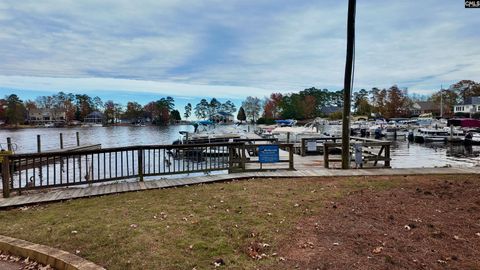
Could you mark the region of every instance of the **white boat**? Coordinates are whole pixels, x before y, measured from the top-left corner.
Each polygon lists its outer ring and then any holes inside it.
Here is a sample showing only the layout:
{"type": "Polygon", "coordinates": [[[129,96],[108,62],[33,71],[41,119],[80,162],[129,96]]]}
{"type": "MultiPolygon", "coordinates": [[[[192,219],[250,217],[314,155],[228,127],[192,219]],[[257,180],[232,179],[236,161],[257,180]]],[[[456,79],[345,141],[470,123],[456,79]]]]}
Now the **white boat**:
{"type": "Polygon", "coordinates": [[[409,132],[407,128],[395,127],[387,127],[384,131],[385,136],[388,137],[407,137],[409,132]]]}
{"type": "Polygon", "coordinates": [[[461,130],[454,129],[451,131],[447,128],[438,129],[430,128],[420,128],[415,132],[414,133],[414,141],[417,142],[421,143],[426,142],[443,142],[447,141],[449,137],[451,137],[455,139],[463,139],[465,133],[461,130]]]}
{"type": "Polygon", "coordinates": [[[100,123],[85,123],[80,126],[82,127],[102,127],[104,126],[100,123]]]}

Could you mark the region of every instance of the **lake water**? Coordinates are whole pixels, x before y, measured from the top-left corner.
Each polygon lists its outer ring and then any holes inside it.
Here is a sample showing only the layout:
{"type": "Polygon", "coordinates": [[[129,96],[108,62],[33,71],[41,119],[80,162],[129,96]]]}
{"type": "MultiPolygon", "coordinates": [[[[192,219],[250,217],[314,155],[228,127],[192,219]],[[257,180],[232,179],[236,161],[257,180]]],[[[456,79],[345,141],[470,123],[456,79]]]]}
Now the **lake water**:
{"type": "MultiPolygon", "coordinates": [[[[42,145],[42,151],[51,150],[59,148],[59,133],[63,133],[65,147],[76,145],[76,138],[75,133],[79,131],[81,144],[101,144],[103,148],[123,146],[158,144],[170,144],[180,137],[179,131],[186,131],[193,132],[193,127],[190,125],[174,125],[176,126],[158,127],[154,126],[136,127],[130,126],[75,128],[35,128],[11,130],[0,130],[0,142],[5,149],[6,138],[11,137],[13,143],[17,144],[17,153],[22,153],[35,152],[37,148],[36,143],[37,134],[41,135],[42,145]]],[[[410,143],[404,139],[400,141],[395,141],[391,153],[392,160],[391,165],[395,168],[407,168],[452,166],[456,167],[463,166],[480,166],[480,146],[471,146],[440,144],[422,144],[410,143]]]]}
{"type": "Polygon", "coordinates": [[[79,131],[80,141],[81,144],[101,144],[102,148],[126,146],[138,145],[169,144],[180,137],[179,131],[186,131],[193,132],[193,127],[190,125],[175,125],[171,126],[147,126],[143,127],[125,126],[101,127],[55,128],[36,128],[9,130],[0,130],[0,141],[3,147],[7,137],[11,137],[12,143],[17,143],[17,148],[16,152],[20,153],[37,152],[37,135],[41,136],[42,151],[56,149],[60,148],[60,143],[59,134],[63,132],[64,147],[76,146],[76,132],[79,131]]]}

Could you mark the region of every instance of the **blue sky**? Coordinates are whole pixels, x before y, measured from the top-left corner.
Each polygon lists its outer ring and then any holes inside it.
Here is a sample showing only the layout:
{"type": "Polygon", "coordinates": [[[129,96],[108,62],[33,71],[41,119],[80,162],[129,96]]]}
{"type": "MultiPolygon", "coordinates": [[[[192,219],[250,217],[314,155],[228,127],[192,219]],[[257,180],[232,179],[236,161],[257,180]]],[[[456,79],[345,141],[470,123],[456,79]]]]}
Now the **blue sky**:
{"type": "MultiPolygon", "coordinates": [[[[247,95],[263,97],[272,92],[287,92],[298,91],[312,86],[337,90],[342,88],[345,56],[345,43],[347,0],[275,0],[181,0],[111,0],[107,1],[45,0],[2,0],[0,7],[0,95],[15,93],[25,99],[60,91],[91,94],[124,103],[128,100],[148,101],[169,95],[175,97],[180,108],[190,100],[195,103],[201,98],[233,99],[238,104],[247,95]]],[[[394,84],[408,88],[411,93],[426,94],[462,79],[480,80],[480,9],[464,9],[464,1],[456,0],[389,1],[375,0],[359,0],[357,6],[357,27],[355,88],[388,87],[394,84]]]]}

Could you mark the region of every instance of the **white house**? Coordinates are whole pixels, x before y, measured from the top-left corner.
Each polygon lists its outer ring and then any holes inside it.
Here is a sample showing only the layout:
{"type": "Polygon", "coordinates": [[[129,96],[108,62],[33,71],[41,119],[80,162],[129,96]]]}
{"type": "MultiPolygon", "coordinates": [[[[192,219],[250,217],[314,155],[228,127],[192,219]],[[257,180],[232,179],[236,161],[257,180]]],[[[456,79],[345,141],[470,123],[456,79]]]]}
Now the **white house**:
{"type": "Polygon", "coordinates": [[[27,111],[27,121],[31,123],[64,123],[66,118],[66,111],[62,109],[55,110],[53,109],[31,109],[27,111]]]}
{"type": "Polygon", "coordinates": [[[233,122],[234,118],[233,114],[227,112],[221,111],[216,113],[209,119],[217,123],[228,123],[233,122]]]}
{"type": "Polygon", "coordinates": [[[454,106],[454,113],[473,113],[480,112],[480,96],[476,96],[474,97],[470,97],[465,99],[465,101],[461,103],[454,106]]]}

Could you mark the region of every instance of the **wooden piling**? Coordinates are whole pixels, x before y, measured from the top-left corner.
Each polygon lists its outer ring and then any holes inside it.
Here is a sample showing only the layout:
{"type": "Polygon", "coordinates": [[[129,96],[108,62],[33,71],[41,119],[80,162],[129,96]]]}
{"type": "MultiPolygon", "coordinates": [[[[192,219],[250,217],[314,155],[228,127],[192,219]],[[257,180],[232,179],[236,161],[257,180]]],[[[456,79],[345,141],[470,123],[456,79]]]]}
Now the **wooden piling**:
{"type": "Polygon", "coordinates": [[[40,153],[41,151],[41,136],[39,135],[37,135],[37,152],[40,153]]]}
{"type": "Polygon", "coordinates": [[[64,148],[63,137],[63,133],[61,133],[59,134],[60,142],[60,149],[63,149],[64,148]]]}
{"type": "Polygon", "coordinates": [[[7,137],[7,149],[8,151],[12,151],[13,150],[12,146],[11,139],[10,137],[7,137]]]}
{"type": "Polygon", "coordinates": [[[2,181],[3,193],[3,197],[6,198],[10,197],[10,172],[10,164],[8,155],[4,155],[3,157],[2,166],[2,181]]]}
{"type": "Polygon", "coordinates": [[[79,132],[76,132],[76,138],[77,146],[80,146],[80,143],[79,132]]]}

